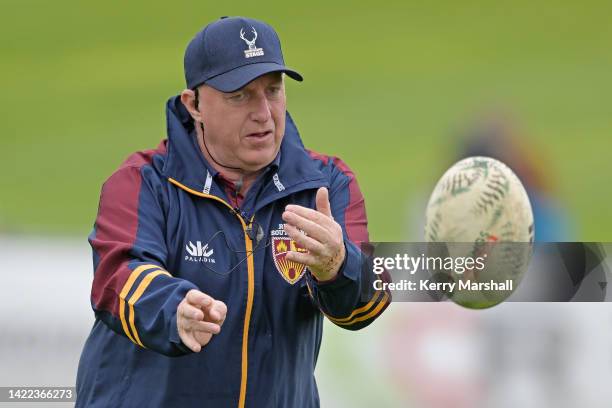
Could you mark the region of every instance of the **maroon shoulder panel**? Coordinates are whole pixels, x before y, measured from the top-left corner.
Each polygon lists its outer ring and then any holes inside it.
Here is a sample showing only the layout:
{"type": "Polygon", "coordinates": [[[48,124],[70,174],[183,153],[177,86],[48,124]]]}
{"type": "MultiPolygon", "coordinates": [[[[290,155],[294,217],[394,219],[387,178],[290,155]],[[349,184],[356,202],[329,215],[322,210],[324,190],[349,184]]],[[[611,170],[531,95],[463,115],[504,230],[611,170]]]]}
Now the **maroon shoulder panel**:
{"type": "Polygon", "coordinates": [[[344,214],[345,226],[348,237],[351,241],[358,244],[362,242],[369,242],[369,237],[367,227],[367,218],[364,198],[359,188],[357,181],[353,172],[342,160],[336,157],[330,157],[307,149],[307,151],[312,159],[322,161],[325,166],[332,160],[333,165],[339,169],[349,180],[348,188],[349,200],[344,214]]]}

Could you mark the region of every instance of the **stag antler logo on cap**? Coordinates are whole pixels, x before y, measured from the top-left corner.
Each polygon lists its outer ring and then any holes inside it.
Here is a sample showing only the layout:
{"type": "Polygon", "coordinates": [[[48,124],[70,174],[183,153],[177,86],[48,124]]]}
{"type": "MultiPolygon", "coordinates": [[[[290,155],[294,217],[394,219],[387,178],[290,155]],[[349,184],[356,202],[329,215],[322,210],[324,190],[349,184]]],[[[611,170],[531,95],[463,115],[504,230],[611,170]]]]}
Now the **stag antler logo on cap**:
{"type": "Polygon", "coordinates": [[[257,38],[257,32],[254,27],[250,27],[252,28],[252,32],[254,36],[252,40],[245,38],[244,33],[244,29],[241,28],[240,33],[240,38],[245,41],[248,46],[248,50],[244,50],[245,58],[249,58],[259,56],[264,56],[264,49],[256,47],[255,42],[257,38]]]}

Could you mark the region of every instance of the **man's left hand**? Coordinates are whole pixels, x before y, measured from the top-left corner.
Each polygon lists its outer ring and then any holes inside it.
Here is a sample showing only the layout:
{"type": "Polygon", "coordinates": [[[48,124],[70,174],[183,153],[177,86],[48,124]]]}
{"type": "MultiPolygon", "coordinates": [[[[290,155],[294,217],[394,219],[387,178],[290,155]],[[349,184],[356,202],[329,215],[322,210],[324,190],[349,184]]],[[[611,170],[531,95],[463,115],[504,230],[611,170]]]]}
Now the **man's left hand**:
{"type": "Polygon", "coordinates": [[[298,262],[307,266],[318,281],[326,281],[335,278],[346,256],[342,228],[332,217],[327,188],[321,187],[316,193],[316,210],[297,205],[287,205],[281,219],[285,221],[285,230],[288,234],[300,247],[305,248],[307,252],[288,251],[286,257],[290,261],[298,262]]]}

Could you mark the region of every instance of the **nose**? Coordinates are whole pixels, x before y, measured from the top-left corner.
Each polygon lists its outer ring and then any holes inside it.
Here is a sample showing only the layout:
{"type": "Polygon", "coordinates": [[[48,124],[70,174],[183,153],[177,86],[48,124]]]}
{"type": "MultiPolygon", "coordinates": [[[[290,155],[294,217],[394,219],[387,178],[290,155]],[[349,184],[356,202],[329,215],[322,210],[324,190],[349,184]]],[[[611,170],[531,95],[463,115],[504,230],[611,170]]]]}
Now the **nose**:
{"type": "Polygon", "coordinates": [[[256,98],[253,98],[253,106],[251,111],[250,116],[252,120],[257,122],[264,123],[271,119],[271,107],[269,101],[265,95],[262,93],[258,94],[256,98]]]}

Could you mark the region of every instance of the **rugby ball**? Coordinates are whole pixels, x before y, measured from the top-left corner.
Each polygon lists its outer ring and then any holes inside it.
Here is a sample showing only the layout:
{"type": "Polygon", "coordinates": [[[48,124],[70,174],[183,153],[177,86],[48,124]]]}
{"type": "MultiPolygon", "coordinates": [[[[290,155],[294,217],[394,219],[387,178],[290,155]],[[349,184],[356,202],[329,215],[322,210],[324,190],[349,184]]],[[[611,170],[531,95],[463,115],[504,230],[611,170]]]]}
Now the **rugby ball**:
{"type": "Polygon", "coordinates": [[[425,240],[429,243],[445,243],[449,254],[456,257],[484,255],[486,252],[487,264],[486,271],[472,271],[466,274],[448,274],[454,280],[470,280],[470,284],[494,281],[504,282],[511,278],[512,289],[498,290],[455,291],[451,298],[458,303],[468,307],[484,308],[492,306],[507,298],[516,288],[527,268],[531,253],[531,244],[534,239],[533,213],[526,190],[514,172],[502,162],[492,158],[479,156],[462,159],[445,172],[434,188],[426,208],[425,240]]]}

